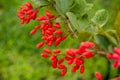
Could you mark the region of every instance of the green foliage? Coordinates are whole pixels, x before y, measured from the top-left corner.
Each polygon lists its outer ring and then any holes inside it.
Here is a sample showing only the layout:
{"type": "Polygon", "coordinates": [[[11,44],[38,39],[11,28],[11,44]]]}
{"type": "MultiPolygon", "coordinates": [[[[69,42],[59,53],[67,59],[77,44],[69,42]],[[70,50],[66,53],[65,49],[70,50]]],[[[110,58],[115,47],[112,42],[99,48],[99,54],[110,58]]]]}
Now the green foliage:
{"type": "Polygon", "coordinates": [[[94,37],[95,40],[97,44],[101,46],[103,49],[108,50],[109,45],[110,47],[110,42],[109,41],[105,36],[100,34],[96,34],[94,37]]]}
{"type": "Polygon", "coordinates": [[[104,9],[100,10],[98,10],[95,14],[93,18],[91,20],[95,25],[99,27],[103,27],[106,23],[108,19],[108,12],[104,9]]]}
{"type": "MultiPolygon", "coordinates": [[[[33,36],[30,36],[29,33],[34,26],[40,22],[37,22],[31,21],[29,25],[21,25],[19,24],[20,20],[18,19],[16,15],[17,11],[18,10],[20,5],[22,5],[27,1],[31,2],[35,5],[40,6],[38,5],[48,4],[50,0],[9,0],[11,1],[5,0],[0,0],[0,63],[0,80],[84,80],[96,80],[95,76],[94,78],[94,73],[96,70],[99,71],[105,76],[107,70],[107,66],[106,61],[103,57],[101,60],[99,56],[95,56],[93,59],[87,60],[85,62],[86,69],[84,74],[80,74],[78,70],[78,72],[74,74],[69,71],[65,77],[61,77],[59,73],[61,73],[59,71],[55,70],[53,70],[50,66],[51,62],[47,60],[41,58],[39,55],[41,53],[42,49],[36,49],[35,46],[41,39],[40,40],[41,35],[39,33],[33,36]]],[[[78,31],[77,34],[79,38],[79,40],[74,38],[69,37],[59,45],[61,46],[56,48],[58,48],[64,50],[67,48],[75,48],[79,46],[80,42],[81,41],[85,41],[90,39],[91,33],[95,33],[91,31],[91,19],[90,15],[92,15],[89,11],[95,8],[95,9],[99,9],[104,8],[108,10],[109,9],[110,16],[111,16],[109,20],[111,21],[110,23],[105,25],[105,28],[107,25],[107,29],[110,29],[110,25],[111,27],[114,20],[115,12],[117,12],[117,10],[116,5],[118,8],[120,0],[112,0],[114,1],[108,0],[87,0],[88,1],[83,0],[56,0],[56,2],[60,2],[59,4],[57,3],[56,6],[57,12],[63,16],[64,18],[68,17],[72,26],[72,28],[76,29],[78,31]],[[91,3],[95,3],[94,7],[91,3]],[[87,4],[87,1],[91,2],[87,4]],[[88,30],[89,31],[91,32],[89,34],[88,30]]],[[[114,38],[109,37],[108,35],[102,34],[103,35],[99,34],[96,37],[96,43],[102,46],[103,46],[104,49],[108,49],[109,45],[110,44],[116,45],[116,37],[111,36],[114,38]]],[[[117,32],[118,37],[120,34],[119,24],[120,20],[119,14],[116,18],[115,26],[114,30],[115,29],[117,32]]],[[[115,74],[117,73],[116,69],[113,69],[110,77],[112,78],[116,76],[115,74]]],[[[38,14],[43,14],[44,9],[40,9],[40,13],[38,14]]],[[[105,24],[106,22],[97,21],[100,25],[104,23],[105,24]]],[[[54,46],[49,48],[54,49],[54,46]]],[[[96,10],[94,10],[94,15],[96,11],[96,10]]],[[[106,19],[105,17],[104,20],[106,19]]]]}

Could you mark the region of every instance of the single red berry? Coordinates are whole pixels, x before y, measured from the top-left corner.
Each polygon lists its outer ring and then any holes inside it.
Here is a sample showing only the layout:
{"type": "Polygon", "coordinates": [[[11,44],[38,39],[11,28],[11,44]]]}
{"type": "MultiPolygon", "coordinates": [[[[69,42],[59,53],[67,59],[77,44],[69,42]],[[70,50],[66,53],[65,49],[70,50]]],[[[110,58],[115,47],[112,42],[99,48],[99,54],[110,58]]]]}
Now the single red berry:
{"type": "Polygon", "coordinates": [[[54,33],[58,35],[62,34],[62,31],[60,30],[56,30],[54,33]]]}
{"type": "Polygon", "coordinates": [[[65,75],[67,72],[66,68],[65,70],[64,68],[61,73],[61,76],[65,76],[65,75]]]}
{"type": "Polygon", "coordinates": [[[57,56],[54,56],[54,55],[50,57],[50,61],[51,59],[52,61],[57,59],[57,56]]]}
{"type": "Polygon", "coordinates": [[[34,27],[36,28],[34,29],[38,29],[42,26],[38,25],[34,27]]]}
{"type": "Polygon", "coordinates": [[[64,65],[58,65],[58,69],[66,69],[66,66],[64,65]]]}
{"type": "Polygon", "coordinates": [[[21,19],[20,24],[24,24],[25,23],[24,19],[21,19]]]}
{"type": "Polygon", "coordinates": [[[72,69],[72,71],[73,73],[77,71],[79,68],[79,66],[74,66],[72,69]]]}
{"type": "Polygon", "coordinates": [[[83,64],[80,69],[80,73],[83,73],[85,68],[83,64]]]}
{"type": "Polygon", "coordinates": [[[95,72],[95,75],[98,80],[103,80],[102,77],[102,76],[99,72],[95,72]]]}
{"type": "Polygon", "coordinates": [[[45,48],[44,47],[44,52],[48,53],[49,55],[51,52],[49,49],[45,48]]]}
{"type": "Polygon", "coordinates": [[[36,29],[34,29],[29,33],[32,35],[34,35],[36,33],[36,29]]]}
{"type": "Polygon", "coordinates": [[[48,58],[48,54],[47,53],[43,53],[40,55],[44,58],[48,58]]]}
{"type": "Polygon", "coordinates": [[[57,23],[53,25],[55,26],[53,27],[57,28],[61,28],[60,24],[58,23],[57,23]]]}
{"type": "Polygon", "coordinates": [[[61,40],[64,40],[68,37],[64,35],[65,36],[61,36],[61,40]]]}
{"type": "Polygon", "coordinates": [[[30,9],[34,8],[33,7],[31,3],[27,2],[24,4],[30,9]]]}
{"type": "Polygon", "coordinates": [[[44,44],[44,42],[41,42],[36,45],[37,48],[41,48],[44,44]]]}
{"type": "Polygon", "coordinates": [[[40,16],[36,19],[39,21],[42,21],[47,20],[46,16],[40,16]]]}
{"type": "Polygon", "coordinates": [[[48,46],[52,46],[53,42],[54,41],[49,41],[48,44],[48,46]]]}
{"type": "Polygon", "coordinates": [[[26,24],[28,24],[30,22],[31,18],[30,16],[27,16],[25,20],[26,24]]]}
{"type": "Polygon", "coordinates": [[[68,55],[74,57],[75,55],[74,51],[72,49],[68,49],[66,52],[68,55]]]}
{"type": "Polygon", "coordinates": [[[52,51],[55,53],[60,53],[61,51],[56,49],[52,51]]]}
{"type": "Polygon", "coordinates": [[[84,52],[83,54],[86,58],[90,58],[94,56],[94,53],[92,52],[84,52]]]}
{"type": "Polygon", "coordinates": [[[72,59],[70,60],[68,60],[68,65],[69,65],[73,64],[74,60],[72,59]]]}
{"type": "Polygon", "coordinates": [[[54,35],[51,35],[46,38],[49,40],[54,40],[54,35]]]}
{"type": "Polygon", "coordinates": [[[53,32],[52,32],[48,30],[46,30],[46,34],[48,35],[52,35],[53,32]]]}
{"type": "Polygon", "coordinates": [[[62,64],[64,62],[64,58],[63,58],[59,60],[58,63],[58,64],[62,64]]]}
{"type": "Polygon", "coordinates": [[[58,60],[57,61],[56,59],[52,61],[52,66],[53,68],[57,68],[57,64],[58,60]]]}
{"type": "Polygon", "coordinates": [[[116,48],[114,48],[114,52],[118,54],[119,56],[120,54],[120,49],[116,48]]]}

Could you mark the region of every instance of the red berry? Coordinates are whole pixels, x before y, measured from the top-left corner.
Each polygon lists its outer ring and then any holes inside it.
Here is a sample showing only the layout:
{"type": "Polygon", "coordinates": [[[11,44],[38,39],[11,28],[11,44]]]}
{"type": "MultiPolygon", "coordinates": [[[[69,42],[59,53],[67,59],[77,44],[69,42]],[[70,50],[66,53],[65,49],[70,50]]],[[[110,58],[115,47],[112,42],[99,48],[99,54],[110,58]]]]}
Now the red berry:
{"type": "Polygon", "coordinates": [[[53,27],[57,28],[61,28],[60,24],[58,23],[57,23],[53,25],[55,26],[53,27]]]}
{"type": "Polygon", "coordinates": [[[79,68],[79,66],[75,66],[72,68],[72,72],[76,72],[79,68]]]}
{"type": "Polygon", "coordinates": [[[57,56],[54,56],[54,55],[50,57],[50,61],[51,59],[52,61],[57,59],[57,56]]]}
{"type": "Polygon", "coordinates": [[[120,54],[120,49],[116,48],[114,48],[114,52],[118,54],[119,56],[120,54]]]}
{"type": "Polygon", "coordinates": [[[25,23],[24,19],[21,19],[21,20],[20,24],[24,24],[25,23]]]}
{"type": "Polygon", "coordinates": [[[36,19],[39,21],[47,20],[48,19],[44,16],[40,16],[36,19]]]}
{"type": "Polygon", "coordinates": [[[31,15],[33,12],[33,10],[29,10],[25,13],[28,15],[31,15]]]}
{"type": "Polygon", "coordinates": [[[42,26],[38,25],[34,27],[36,28],[34,29],[38,29],[42,26]]]}
{"type": "Polygon", "coordinates": [[[83,54],[86,58],[90,58],[94,56],[94,53],[92,52],[84,52],[83,54]]]}
{"type": "Polygon", "coordinates": [[[102,77],[102,76],[99,72],[95,72],[95,75],[98,80],[103,80],[102,77]]]}
{"type": "Polygon", "coordinates": [[[65,76],[65,75],[67,72],[66,68],[65,70],[64,68],[61,73],[61,76],[65,76]]]}
{"type": "Polygon", "coordinates": [[[84,65],[82,65],[80,69],[80,73],[83,73],[84,71],[84,65]]]}
{"type": "Polygon", "coordinates": [[[56,49],[52,51],[55,53],[60,53],[61,51],[56,49]]]}
{"type": "Polygon", "coordinates": [[[58,31],[53,32],[58,35],[62,34],[62,31],[60,30],[56,30],[58,31]]]}
{"type": "Polygon", "coordinates": [[[64,62],[64,58],[63,58],[59,60],[58,63],[58,64],[62,64],[64,62]]]}
{"type": "Polygon", "coordinates": [[[49,55],[51,52],[49,49],[45,48],[44,47],[44,52],[48,53],[49,55]]]}
{"type": "Polygon", "coordinates": [[[58,69],[65,69],[67,67],[64,65],[58,65],[58,69]]]}
{"type": "Polygon", "coordinates": [[[36,33],[36,29],[34,29],[29,33],[32,35],[34,35],[36,33]]]}
{"type": "Polygon", "coordinates": [[[75,55],[74,51],[71,49],[67,50],[66,53],[70,56],[74,57],[75,55]]]}
{"type": "Polygon", "coordinates": [[[61,36],[61,40],[64,40],[68,37],[65,36],[61,36]]]}
{"type": "Polygon", "coordinates": [[[33,7],[31,3],[27,2],[25,4],[28,8],[32,9],[33,7]]]}
{"type": "Polygon", "coordinates": [[[41,42],[36,45],[37,48],[41,48],[44,44],[44,42],[41,42]]]}
{"type": "Polygon", "coordinates": [[[40,55],[44,58],[48,58],[48,54],[47,53],[43,53],[40,55]]]}
{"type": "Polygon", "coordinates": [[[57,62],[55,61],[52,62],[52,67],[55,68],[57,68],[57,62]]]}

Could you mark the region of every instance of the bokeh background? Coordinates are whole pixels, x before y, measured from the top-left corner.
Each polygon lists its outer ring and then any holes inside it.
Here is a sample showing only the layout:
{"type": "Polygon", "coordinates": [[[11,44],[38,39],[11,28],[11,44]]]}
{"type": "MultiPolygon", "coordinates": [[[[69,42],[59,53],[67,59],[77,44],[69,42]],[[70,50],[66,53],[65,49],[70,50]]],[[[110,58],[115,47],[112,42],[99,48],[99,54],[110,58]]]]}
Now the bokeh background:
{"type": "MultiPolygon", "coordinates": [[[[40,57],[40,53],[42,52],[42,48],[37,50],[35,46],[40,40],[41,35],[37,34],[33,36],[30,36],[29,33],[31,30],[37,23],[33,21],[29,22],[31,23],[27,25],[22,25],[19,23],[20,21],[18,17],[16,15],[20,5],[22,5],[27,1],[32,2],[34,6],[39,6],[39,0],[0,0],[0,80],[96,80],[94,73],[96,71],[100,71],[105,79],[107,77],[109,76],[111,78],[115,77],[118,71],[116,70],[118,69],[109,69],[109,64],[111,68],[111,66],[106,59],[101,57],[97,55],[93,58],[85,61],[85,68],[86,66],[85,72],[84,74],[80,74],[79,71],[75,73],[71,73],[69,69],[67,75],[63,77],[60,76],[60,74],[59,70],[56,70],[52,69],[50,65],[52,63],[48,60],[44,59],[40,57]]],[[[109,11],[109,20],[107,24],[104,28],[104,29],[109,28],[113,28],[114,26],[114,24],[117,19],[117,15],[120,14],[120,0],[86,0],[89,1],[87,2],[94,3],[94,6],[95,10],[101,9],[103,8],[109,11]]],[[[79,46],[79,41],[72,37],[68,37],[66,40],[61,43],[59,49],[63,49],[70,48],[70,47],[75,48],[79,46]]],[[[55,47],[51,47],[52,50],[55,47]]],[[[42,9],[41,12],[42,14],[42,9]]]]}

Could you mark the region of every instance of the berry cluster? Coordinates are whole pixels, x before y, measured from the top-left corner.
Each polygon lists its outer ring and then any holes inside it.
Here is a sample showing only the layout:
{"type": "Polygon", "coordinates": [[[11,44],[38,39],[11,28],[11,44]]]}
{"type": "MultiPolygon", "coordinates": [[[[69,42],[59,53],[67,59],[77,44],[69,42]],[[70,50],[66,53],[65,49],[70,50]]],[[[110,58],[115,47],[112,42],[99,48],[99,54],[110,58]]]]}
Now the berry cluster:
{"type": "Polygon", "coordinates": [[[114,60],[114,62],[113,67],[116,68],[120,67],[120,49],[116,48],[114,48],[114,54],[108,54],[107,57],[112,60],[114,60]]]}
{"type": "MultiPolygon", "coordinates": [[[[35,46],[38,48],[40,48],[46,44],[46,45],[50,46],[55,45],[53,46],[58,46],[61,42],[62,41],[66,39],[66,35],[64,35],[63,30],[62,32],[61,26],[59,22],[56,22],[56,19],[57,17],[49,12],[47,9],[45,12],[45,16],[41,15],[37,17],[38,9],[36,8],[34,9],[31,3],[26,2],[25,5],[26,6],[21,6],[19,11],[18,12],[17,16],[21,19],[21,22],[19,23],[23,24],[26,23],[27,25],[30,21],[31,20],[35,20],[40,21],[41,24],[36,25],[30,32],[31,35],[34,35],[39,29],[41,32],[42,38],[41,36],[42,42],[40,42],[35,46]]],[[[92,42],[86,41],[87,42],[82,42],[79,48],[75,49],[68,49],[64,52],[61,52],[63,51],[57,49],[51,50],[47,48],[44,48],[44,52],[40,55],[44,58],[48,58],[50,59],[52,63],[52,67],[61,70],[61,76],[64,76],[67,72],[68,69],[67,68],[66,63],[73,68],[71,70],[73,73],[76,72],[78,69],[80,73],[83,73],[85,69],[84,64],[85,59],[88,59],[93,57],[95,51],[91,50],[96,45],[92,42]],[[60,54],[64,55],[64,57],[59,57],[60,54]]],[[[108,59],[111,59],[115,61],[113,65],[114,68],[116,68],[120,67],[120,49],[116,48],[114,48],[114,54],[109,54],[107,55],[108,59]]],[[[96,72],[95,75],[96,76],[98,80],[102,80],[102,75],[98,72],[96,72]]],[[[115,80],[119,79],[117,78],[113,79],[115,80]]],[[[41,7],[42,6],[38,7],[41,8],[41,7]]]]}
{"type": "Polygon", "coordinates": [[[42,24],[40,25],[35,26],[35,27],[30,33],[31,35],[35,34],[38,29],[41,29],[42,38],[40,39],[44,40],[44,41],[37,44],[36,46],[37,48],[41,48],[44,44],[48,44],[46,45],[51,46],[54,44],[56,46],[58,46],[61,42],[62,41],[67,38],[65,37],[67,36],[63,35],[63,31],[61,29],[60,23],[58,22],[54,23],[56,24],[53,23],[55,18],[57,18],[55,16],[51,14],[48,10],[45,11],[46,15],[47,16],[39,16],[37,19],[37,20],[42,22],[42,24]]]}
{"type": "Polygon", "coordinates": [[[19,10],[17,15],[21,20],[20,24],[21,23],[22,24],[26,23],[27,25],[29,23],[31,19],[35,20],[38,12],[38,10],[34,9],[33,8],[32,4],[28,2],[27,3],[26,1],[25,6],[20,6],[20,10],[19,10]]]}
{"type": "Polygon", "coordinates": [[[67,68],[65,64],[64,65],[65,61],[66,61],[68,65],[72,65],[73,66],[71,71],[74,73],[75,72],[79,69],[80,69],[80,73],[83,73],[85,68],[84,65],[84,59],[86,58],[90,58],[94,56],[94,53],[88,50],[96,45],[93,44],[95,43],[89,42],[82,42],[81,46],[77,49],[69,49],[65,51],[67,52],[63,53],[59,50],[54,50],[52,51],[46,48],[44,49],[44,53],[43,53],[40,55],[44,58],[50,58],[50,59],[52,62],[52,66],[53,68],[57,68],[61,70],[62,70],[61,75],[62,76],[64,76],[66,74],[67,70],[67,68]],[[64,54],[64,57],[60,59],[58,59],[58,57],[60,54],[64,54]]]}

